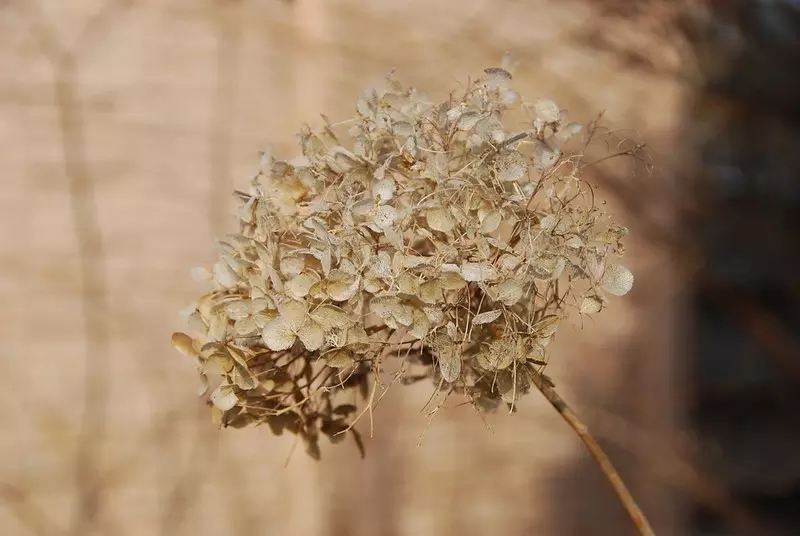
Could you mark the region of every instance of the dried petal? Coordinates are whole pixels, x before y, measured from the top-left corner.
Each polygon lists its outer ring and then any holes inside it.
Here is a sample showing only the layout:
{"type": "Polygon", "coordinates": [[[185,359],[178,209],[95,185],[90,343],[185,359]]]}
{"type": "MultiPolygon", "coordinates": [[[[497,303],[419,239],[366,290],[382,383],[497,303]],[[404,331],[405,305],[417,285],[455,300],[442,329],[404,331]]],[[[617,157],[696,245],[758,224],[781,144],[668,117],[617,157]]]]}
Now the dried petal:
{"type": "Polygon", "coordinates": [[[290,348],[294,343],[296,336],[294,332],[286,324],[283,318],[279,317],[266,325],[262,331],[262,338],[267,347],[271,350],[276,351],[281,351],[290,348]]]}
{"type": "Polygon", "coordinates": [[[398,217],[398,214],[396,209],[390,205],[382,205],[376,208],[373,222],[378,228],[383,229],[389,228],[394,224],[398,217]]]}
{"type": "Polygon", "coordinates": [[[317,351],[325,342],[325,334],[321,326],[317,323],[313,321],[308,321],[296,334],[308,351],[317,351]]]}
{"type": "Polygon", "coordinates": [[[238,399],[234,391],[232,386],[223,384],[214,390],[210,396],[211,401],[215,407],[222,411],[227,411],[233,408],[238,403],[238,399]]]}
{"type": "Polygon", "coordinates": [[[387,202],[394,197],[396,186],[394,180],[391,178],[384,178],[373,183],[372,190],[373,195],[379,202],[387,202]]]}
{"type": "Polygon", "coordinates": [[[197,357],[198,353],[194,346],[194,342],[191,337],[183,333],[177,332],[172,334],[172,343],[175,348],[188,357],[197,357]]]}
{"type": "Polygon", "coordinates": [[[509,279],[499,284],[489,288],[491,297],[495,300],[500,302],[507,306],[512,306],[520,300],[524,293],[523,286],[516,280],[509,279]]]}
{"type": "Polygon", "coordinates": [[[455,222],[449,210],[445,208],[441,207],[439,208],[429,209],[426,213],[426,219],[431,230],[447,233],[451,231],[455,226],[455,222]]]}
{"type": "Polygon", "coordinates": [[[326,331],[335,328],[345,328],[352,323],[347,313],[343,310],[335,306],[328,304],[319,307],[311,313],[311,317],[315,321],[326,331]]]}
{"type": "Polygon", "coordinates": [[[585,297],[582,302],[580,308],[580,312],[584,314],[593,314],[599,312],[603,307],[603,300],[598,296],[594,295],[590,295],[585,297]]]}
{"type": "Polygon", "coordinates": [[[286,292],[292,297],[296,299],[301,299],[308,295],[312,286],[319,281],[319,276],[312,272],[308,272],[297,275],[287,282],[285,288],[286,292]]]}
{"type": "Polygon", "coordinates": [[[494,166],[497,174],[497,179],[502,182],[511,182],[520,181],[527,173],[528,166],[526,157],[520,152],[513,150],[503,150],[495,160],[494,166]]]}
{"type": "Polygon", "coordinates": [[[412,316],[413,314],[413,319],[410,331],[411,335],[420,340],[425,338],[430,328],[430,322],[426,314],[422,311],[418,309],[413,309],[412,316]]]}
{"type": "Polygon", "coordinates": [[[561,121],[561,111],[557,104],[554,101],[545,99],[539,99],[535,104],[535,112],[538,118],[547,123],[555,123],[561,121]]]}
{"type": "Polygon", "coordinates": [[[280,317],[283,321],[286,327],[295,332],[302,327],[305,322],[308,315],[305,304],[298,301],[292,300],[278,305],[278,309],[280,313],[280,317]]]}
{"type": "Polygon", "coordinates": [[[346,350],[336,350],[329,353],[325,354],[327,364],[332,368],[345,368],[355,364],[355,359],[352,353],[346,350]]]}
{"type": "Polygon", "coordinates": [[[611,294],[618,296],[622,296],[626,294],[631,290],[634,280],[633,274],[625,267],[619,264],[611,264],[606,266],[604,274],[601,283],[602,288],[611,294]]]}
{"type": "Polygon", "coordinates": [[[481,233],[488,234],[494,232],[499,227],[502,220],[502,213],[499,209],[494,209],[487,214],[484,218],[481,224],[480,231],[481,233]]]}
{"type": "Polygon", "coordinates": [[[494,310],[481,313],[473,317],[472,323],[475,325],[487,324],[492,322],[501,316],[503,310],[494,310]]]}
{"type": "Polygon", "coordinates": [[[488,263],[484,262],[485,263],[463,263],[460,269],[460,273],[464,280],[470,282],[479,282],[492,280],[497,278],[499,275],[495,267],[488,263]]]}
{"type": "Polygon", "coordinates": [[[296,276],[304,270],[305,266],[305,259],[301,256],[288,256],[280,259],[280,271],[287,277],[291,277],[296,276]]]}
{"type": "Polygon", "coordinates": [[[457,381],[461,373],[461,359],[454,346],[453,348],[440,352],[437,356],[441,375],[444,380],[450,383],[457,381]]]}
{"type": "Polygon", "coordinates": [[[540,319],[533,327],[533,331],[536,333],[537,337],[547,338],[553,335],[556,331],[560,322],[560,318],[556,315],[547,315],[540,319]]]}

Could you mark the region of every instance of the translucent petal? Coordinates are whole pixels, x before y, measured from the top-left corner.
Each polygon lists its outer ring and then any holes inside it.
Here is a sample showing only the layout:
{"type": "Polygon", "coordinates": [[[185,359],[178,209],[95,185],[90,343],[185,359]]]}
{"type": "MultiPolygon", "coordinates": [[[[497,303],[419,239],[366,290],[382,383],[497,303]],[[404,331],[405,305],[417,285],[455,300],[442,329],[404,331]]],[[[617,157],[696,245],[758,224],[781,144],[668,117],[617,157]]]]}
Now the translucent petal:
{"type": "Polygon", "coordinates": [[[495,231],[499,227],[502,220],[502,213],[499,209],[494,209],[487,214],[484,218],[481,224],[480,231],[485,234],[491,233],[495,231]]]}
{"type": "Polygon", "coordinates": [[[384,319],[385,319],[393,315],[395,308],[399,306],[399,299],[395,297],[379,297],[374,299],[370,303],[370,308],[374,314],[384,319]]]}
{"type": "Polygon", "coordinates": [[[442,294],[443,288],[439,280],[436,280],[428,281],[420,286],[419,295],[420,299],[425,303],[432,304],[444,299],[442,294]]]}
{"type": "Polygon", "coordinates": [[[512,79],[512,75],[504,69],[500,68],[488,68],[484,70],[485,75],[484,82],[489,89],[497,89],[504,90],[508,88],[512,79]]]}
{"type": "Polygon", "coordinates": [[[327,293],[333,301],[346,301],[353,297],[359,288],[359,279],[349,276],[335,281],[329,281],[326,286],[326,291],[327,293]]]}
{"type": "Polygon", "coordinates": [[[210,399],[214,406],[220,410],[227,411],[233,408],[239,402],[232,386],[222,384],[214,390],[210,396],[210,399]]]}
{"type": "Polygon", "coordinates": [[[194,342],[191,337],[181,332],[177,332],[172,334],[172,343],[175,348],[188,357],[197,357],[198,353],[194,347],[194,342]]]}
{"type": "Polygon", "coordinates": [[[223,314],[213,314],[209,319],[208,339],[212,341],[223,341],[226,335],[228,326],[228,318],[223,314]]]}
{"type": "Polygon", "coordinates": [[[505,272],[511,271],[515,269],[521,263],[521,259],[517,256],[509,253],[504,253],[497,262],[499,269],[505,272]]]}
{"type": "Polygon", "coordinates": [[[557,104],[554,101],[545,99],[539,99],[535,104],[535,112],[538,118],[547,123],[554,123],[561,120],[561,111],[557,104]]]}
{"type": "Polygon", "coordinates": [[[280,259],[280,271],[287,277],[292,277],[301,273],[305,267],[305,259],[301,256],[288,256],[280,259]]]}
{"type": "Polygon", "coordinates": [[[523,154],[518,151],[502,151],[499,156],[495,159],[494,165],[497,175],[497,179],[501,182],[512,182],[521,180],[528,171],[528,161],[523,154]]]}
{"type": "Polygon", "coordinates": [[[479,282],[491,280],[497,278],[499,275],[495,267],[488,263],[463,263],[460,269],[460,273],[464,280],[470,282],[479,282]]]}
{"type": "Polygon", "coordinates": [[[439,208],[429,209],[426,213],[426,219],[431,230],[443,232],[448,232],[452,230],[455,225],[455,223],[449,210],[440,206],[439,208]]]}
{"type": "Polygon", "coordinates": [[[440,371],[444,380],[451,383],[457,381],[460,376],[461,370],[461,359],[454,346],[448,350],[443,351],[438,354],[437,355],[440,371]]]}
{"type": "Polygon", "coordinates": [[[300,299],[307,296],[312,286],[319,281],[319,277],[314,272],[306,272],[298,275],[288,281],[285,287],[286,292],[295,299],[300,299]]]}
{"type": "Polygon", "coordinates": [[[389,228],[394,224],[398,217],[396,209],[390,205],[381,205],[376,209],[373,221],[374,224],[381,229],[389,228]]]}
{"type": "Polygon", "coordinates": [[[560,152],[558,148],[552,148],[542,141],[537,140],[533,148],[532,152],[533,166],[535,171],[542,172],[549,170],[556,164],[560,155],[560,152]]]}
{"type": "Polygon", "coordinates": [[[385,178],[375,182],[372,187],[373,196],[379,201],[384,202],[391,200],[394,196],[396,187],[394,180],[391,178],[385,178]]]}
{"type": "Polygon", "coordinates": [[[494,310],[481,313],[475,316],[472,321],[474,325],[478,325],[490,323],[499,318],[502,313],[502,310],[494,310]]]}
{"type": "Polygon", "coordinates": [[[234,320],[239,320],[247,317],[250,315],[251,305],[249,300],[236,300],[226,304],[225,308],[228,314],[228,317],[234,320]]]}
{"type": "Polygon", "coordinates": [[[602,310],[603,304],[603,300],[599,297],[594,295],[590,295],[585,297],[582,302],[580,308],[580,312],[584,314],[593,314],[598,312],[602,310]]]}
{"type": "Polygon", "coordinates": [[[302,302],[292,300],[278,305],[280,316],[286,327],[296,332],[305,323],[307,316],[307,310],[305,304],[302,302]]]}
{"type": "Polygon", "coordinates": [[[265,310],[269,305],[269,301],[263,297],[261,298],[255,298],[250,301],[250,309],[251,313],[256,313],[265,310]]]}
{"type": "Polygon", "coordinates": [[[404,258],[404,263],[406,267],[410,268],[414,268],[421,265],[431,265],[435,259],[433,257],[410,255],[406,255],[404,258]]]}
{"type": "Polygon", "coordinates": [[[511,306],[517,303],[522,298],[524,291],[522,284],[515,280],[510,279],[492,287],[491,286],[490,292],[493,298],[507,306],[511,306]]]}
{"type": "Polygon", "coordinates": [[[249,369],[237,363],[234,368],[233,377],[235,384],[243,390],[248,390],[256,388],[259,384],[258,382],[249,369]]]}
{"type": "Polygon", "coordinates": [[[537,334],[537,338],[546,338],[552,336],[556,331],[560,322],[560,318],[555,315],[546,315],[539,320],[533,327],[533,331],[537,334]]]}
{"type": "Polygon", "coordinates": [[[253,315],[253,319],[255,324],[259,330],[264,328],[267,323],[275,318],[277,316],[273,313],[259,312],[253,315]]]}
{"type": "Polygon", "coordinates": [[[190,277],[195,281],[201,282],[210,280],[213,276],[206,268],[202,267],[196,267],[191,269],[190,273],[190,277]]]}
{"type": "Polygon", "coordinates": [[[311,313],[311,317],[326,331],[335,328],[345,328],[352,323],[349,316],[344,310],[332,305],[327,304],[319,307],[311,313]]]}
{"type": "Polygon", "coordinates": [[[413,321],[411,325],[410,334],[420,340],[424,339],[430,328],[430,322],[426,314],[422,311],[415,308],[412,313],[413,317],[413,321]]]}
{"type": "Polygon", "coordinates": [[[464,278],[455,272],[447,272],[441,274],[438,280],[439,284],[443,289],[448,290],[459,290],[465,287],[467,283],[464,278]]]}
{"type": "Polygon", "coordinates": [[[634,277],[630,270],[619,264],[611,264],[606,266],[604,274],[600,284],[602,288],[611,294],[618,296],[622,296],[628,293],[631,289],[634,281],[634,277]]]}
{"type": "Polygon", "coordinates": [[[441,308],[437,307],[424,307],[424,311],[432,325],[440,325],[444,321],[445,317],[445,313],[441,308]]]}
{"type": "Polygon", "coordinates": [[[458,128],[461,130],[470,130],[474,128],[476,124],[480,121],[481,117],[477,112],[469,111],[462,114],[461,115],[458,122],[458,128]]]}
{"type": "Polygon", "coordinates": [[[420,289],[419,278],[412,275],[408,273],[402,273],[397,279],[397,285],[401,293],[413,295],[417,295],[420,289]]]}
{"type": "Polygon", "coordinates": [[[389,244],[390,244],[399,250],[403,250],[405,246],[403,240],[403,232],[395,227],[388,227],[383,229],[384,235],[389,244]]]}
{"type": "Polygon", "coordinates": [[[580,133],[583,127],[580,123],[571,122],[558,129],[557,137],[562,143],[567,141],[577,134],[580,133]]]}
{"type": "Polygon", "coordinates": [[[248,316],[236,321],[234,324],[234,329],[238,335],[247,335],[257,330],[257,328],[255,320],[252,316],[248,316]]]}
{"type": "Polygon", "coordinates": [[[346,350],[336,350],[325,355],[328,366],[335,368],[345,368],[354,364],[355,360],[352,353],[346,350]]]}
{"type": "Polygon", "coordinates": [[[357,351],[366,351],[369,347],[370,341],[365,329],[359,325],[354,325],[347,330],[346,343],[348,347],[357,351]]]}
{"type": "Polygon", "coordinates": [[[203,397],[209,388],[209,384],[207,375],[201,370],[198,371],[200,378],[200,386],[198,387],[197,396],[203,397]]]}
{"type": "Polygon", "coordinates": [[[218,261],[214,266],[214,277],[217,283],[226,288],[233,288],[239,283],[239,277],[233,269],[224,261],[218,261]]]}
{"type": "Polygon", "coordinates": [[[312,351],[318,350],[325,343],[325,333],[321,326],[317,323],[310,320],[298,331],[297,335],[307,350],[312,351]]]}
{"type": "Polygon", "coordinates": [[[204,363],[203,368],[207,373],[217,375],[222,375],[230,373],[233,369],[235,363],[229,353],[215,353],[208,358],[204,363]]]}
{"type": "Polygon", "coordinates": [[[391,310],[392,317],[396,320],[398,324],[405,326],[411,326],[413,322],[413,310],[414,310],[411,306],[403,304],[397,304],[392,307],[391,310]]]}
{"type": "Polygon", "coordinates": [[[266,325],[262,332],[262,338],[267,347],[271,350],[276,351],[286,350],[293,345],[296,337],[294,332],[286,326],[282,318],[277,318],[266,325]]]}

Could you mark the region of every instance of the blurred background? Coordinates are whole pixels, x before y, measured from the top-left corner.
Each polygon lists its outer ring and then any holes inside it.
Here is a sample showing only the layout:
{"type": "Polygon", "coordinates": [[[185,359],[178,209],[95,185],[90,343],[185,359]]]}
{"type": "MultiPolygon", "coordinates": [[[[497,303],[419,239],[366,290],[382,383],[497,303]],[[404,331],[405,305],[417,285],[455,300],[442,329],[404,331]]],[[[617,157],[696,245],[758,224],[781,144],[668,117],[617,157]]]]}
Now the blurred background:
{"type": "Polygon", "coordinates": [[[362,462],[354,445],[324,446],[321,463],[308,460],[290,437],[273,437],[267,428],[218,431],[197,394],[194,367],[168,344],[171,332],[184,328],[178,312],[202,290],[188,275],[189,268],[214,261],[213,239],[235,228],[230,191],[245,186],[268,144],[280,158],[294,156],[294,136],[303,120],[319,125],[322,111],[334,121],[351,116],[359,92],[396,67],[399,79],[439,99],[510,52],[519,63],[514,86],[526,99],[553,98],[575,121],[588,122],[600,113],[620,137],[647,143],[651,163],[596,168],[592,179],[621,222],[631,228],[626,261],[637,277],[633,291],[595,319],[561,329],[547,372],[606,449],[660,535],[800,535],[800,98],[800,2],[784,1],[534,0],[2,0],[0,6],[0,399],[0,535],[487,535],[627,535],[635,532],[603,477],[570,429],[536,392],[525,398],[518,414],[487,416],[488,428],[469,406],[447,404],[416,446],[428,422],[421,410],[433,386],[391,388],[376,412],[373,438],[366,418],[359,423],[368,453],[362,462]]]}

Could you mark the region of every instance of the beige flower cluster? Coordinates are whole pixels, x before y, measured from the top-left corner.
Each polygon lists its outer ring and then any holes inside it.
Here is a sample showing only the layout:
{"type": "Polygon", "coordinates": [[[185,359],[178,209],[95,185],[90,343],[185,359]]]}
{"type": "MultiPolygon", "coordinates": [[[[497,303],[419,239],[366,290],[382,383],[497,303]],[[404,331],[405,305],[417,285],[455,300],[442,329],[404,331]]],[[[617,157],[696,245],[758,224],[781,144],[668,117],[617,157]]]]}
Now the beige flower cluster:
{"type": "Polygon", "coordinates": [[[502,67],[488,68],[481,77],[437,104],[388,75],[381,89],[369,89],[357,100],[355,117],[338,124],[326,123],[318,131],[304,125],[298,137],[302,156],[283,162],[266,153],[247,193],[238,191],[240,231],[219,243],[220,256],[210,273],[198,268],[196,275],[209,280],[212,289],[188,309],[189,334],[175,333],[172,344],[195,361],[206,390],[213,381],[210,398],[215,423],[236,427],[267,423],[276,434],[287,430],[301,436],[310,455],[319,456],[318,438],[322,433],[337,442],[354,422],[357,396],[366,397],[390,361],[399,362],[405,378],[430,378],[441,392],[461,394],[479,410],[491,410],[503,403],[511,406],[530,389],[532,375],[545,364],[547,346],[566,314],[595,314],[606,306],[606,295],[624,295],[634,283],[631,272],[615,261],[627,230],[613,223],[595,203],[593,191],[581,177],[583,155],[567,146],[582,137],[582,125],[566,122],[559,107],[549,99],[528,103],[512,87],[511,69],[506,58],[502,67]]]}

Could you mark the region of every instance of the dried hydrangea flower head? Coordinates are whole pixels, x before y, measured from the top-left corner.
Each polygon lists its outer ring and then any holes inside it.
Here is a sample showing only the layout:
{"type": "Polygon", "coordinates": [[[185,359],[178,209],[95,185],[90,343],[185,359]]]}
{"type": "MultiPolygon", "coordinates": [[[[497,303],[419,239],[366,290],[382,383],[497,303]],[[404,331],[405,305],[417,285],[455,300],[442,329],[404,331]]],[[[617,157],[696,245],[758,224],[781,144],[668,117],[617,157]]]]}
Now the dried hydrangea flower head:
{"type": "Polygon", "coordinates": [[[369,89],[357,100],[355,117],[336,126],[327,121],[319,131],[304,125],[297,137],[302,155],[287,163],[264,153],[260,169],[246,191],[238,191],[240,231],[219,243],[220,257],[210,272],[199,271],[212,286],[187,312],[190,334],[175,333],[173,345],[195,360],[206,390],[212,381],[210,400],[215,423],[236,427],[265,423],[278,435],[286,430],[301,436],[311,456],[319,456],[318,437],[323,434],[338,442],[356,419],[358,394],[372,404],[381,373],[392,361],[401,363],[404,379],[431,378],[441,393],[463,395],[479,410],[491,410],[503,404],[513,407],[546,361],[547,346],[565,315],[599,313],[606,305],[606,295],[624,296],[634,283],[631,272],[616,262],[626,229],[615,224],[594,202],[594,194],[581,176],[583,158],[563,148],[582,126],[565,122],[561,109],[549,99],[526,103],[512,88],[512,77],[507,65],[488,69],[459,95],[435,104],[388,74],[381,89],[369,89]],[[520,117],[527,117],[527,130],[513,130],[520,117]]]}

